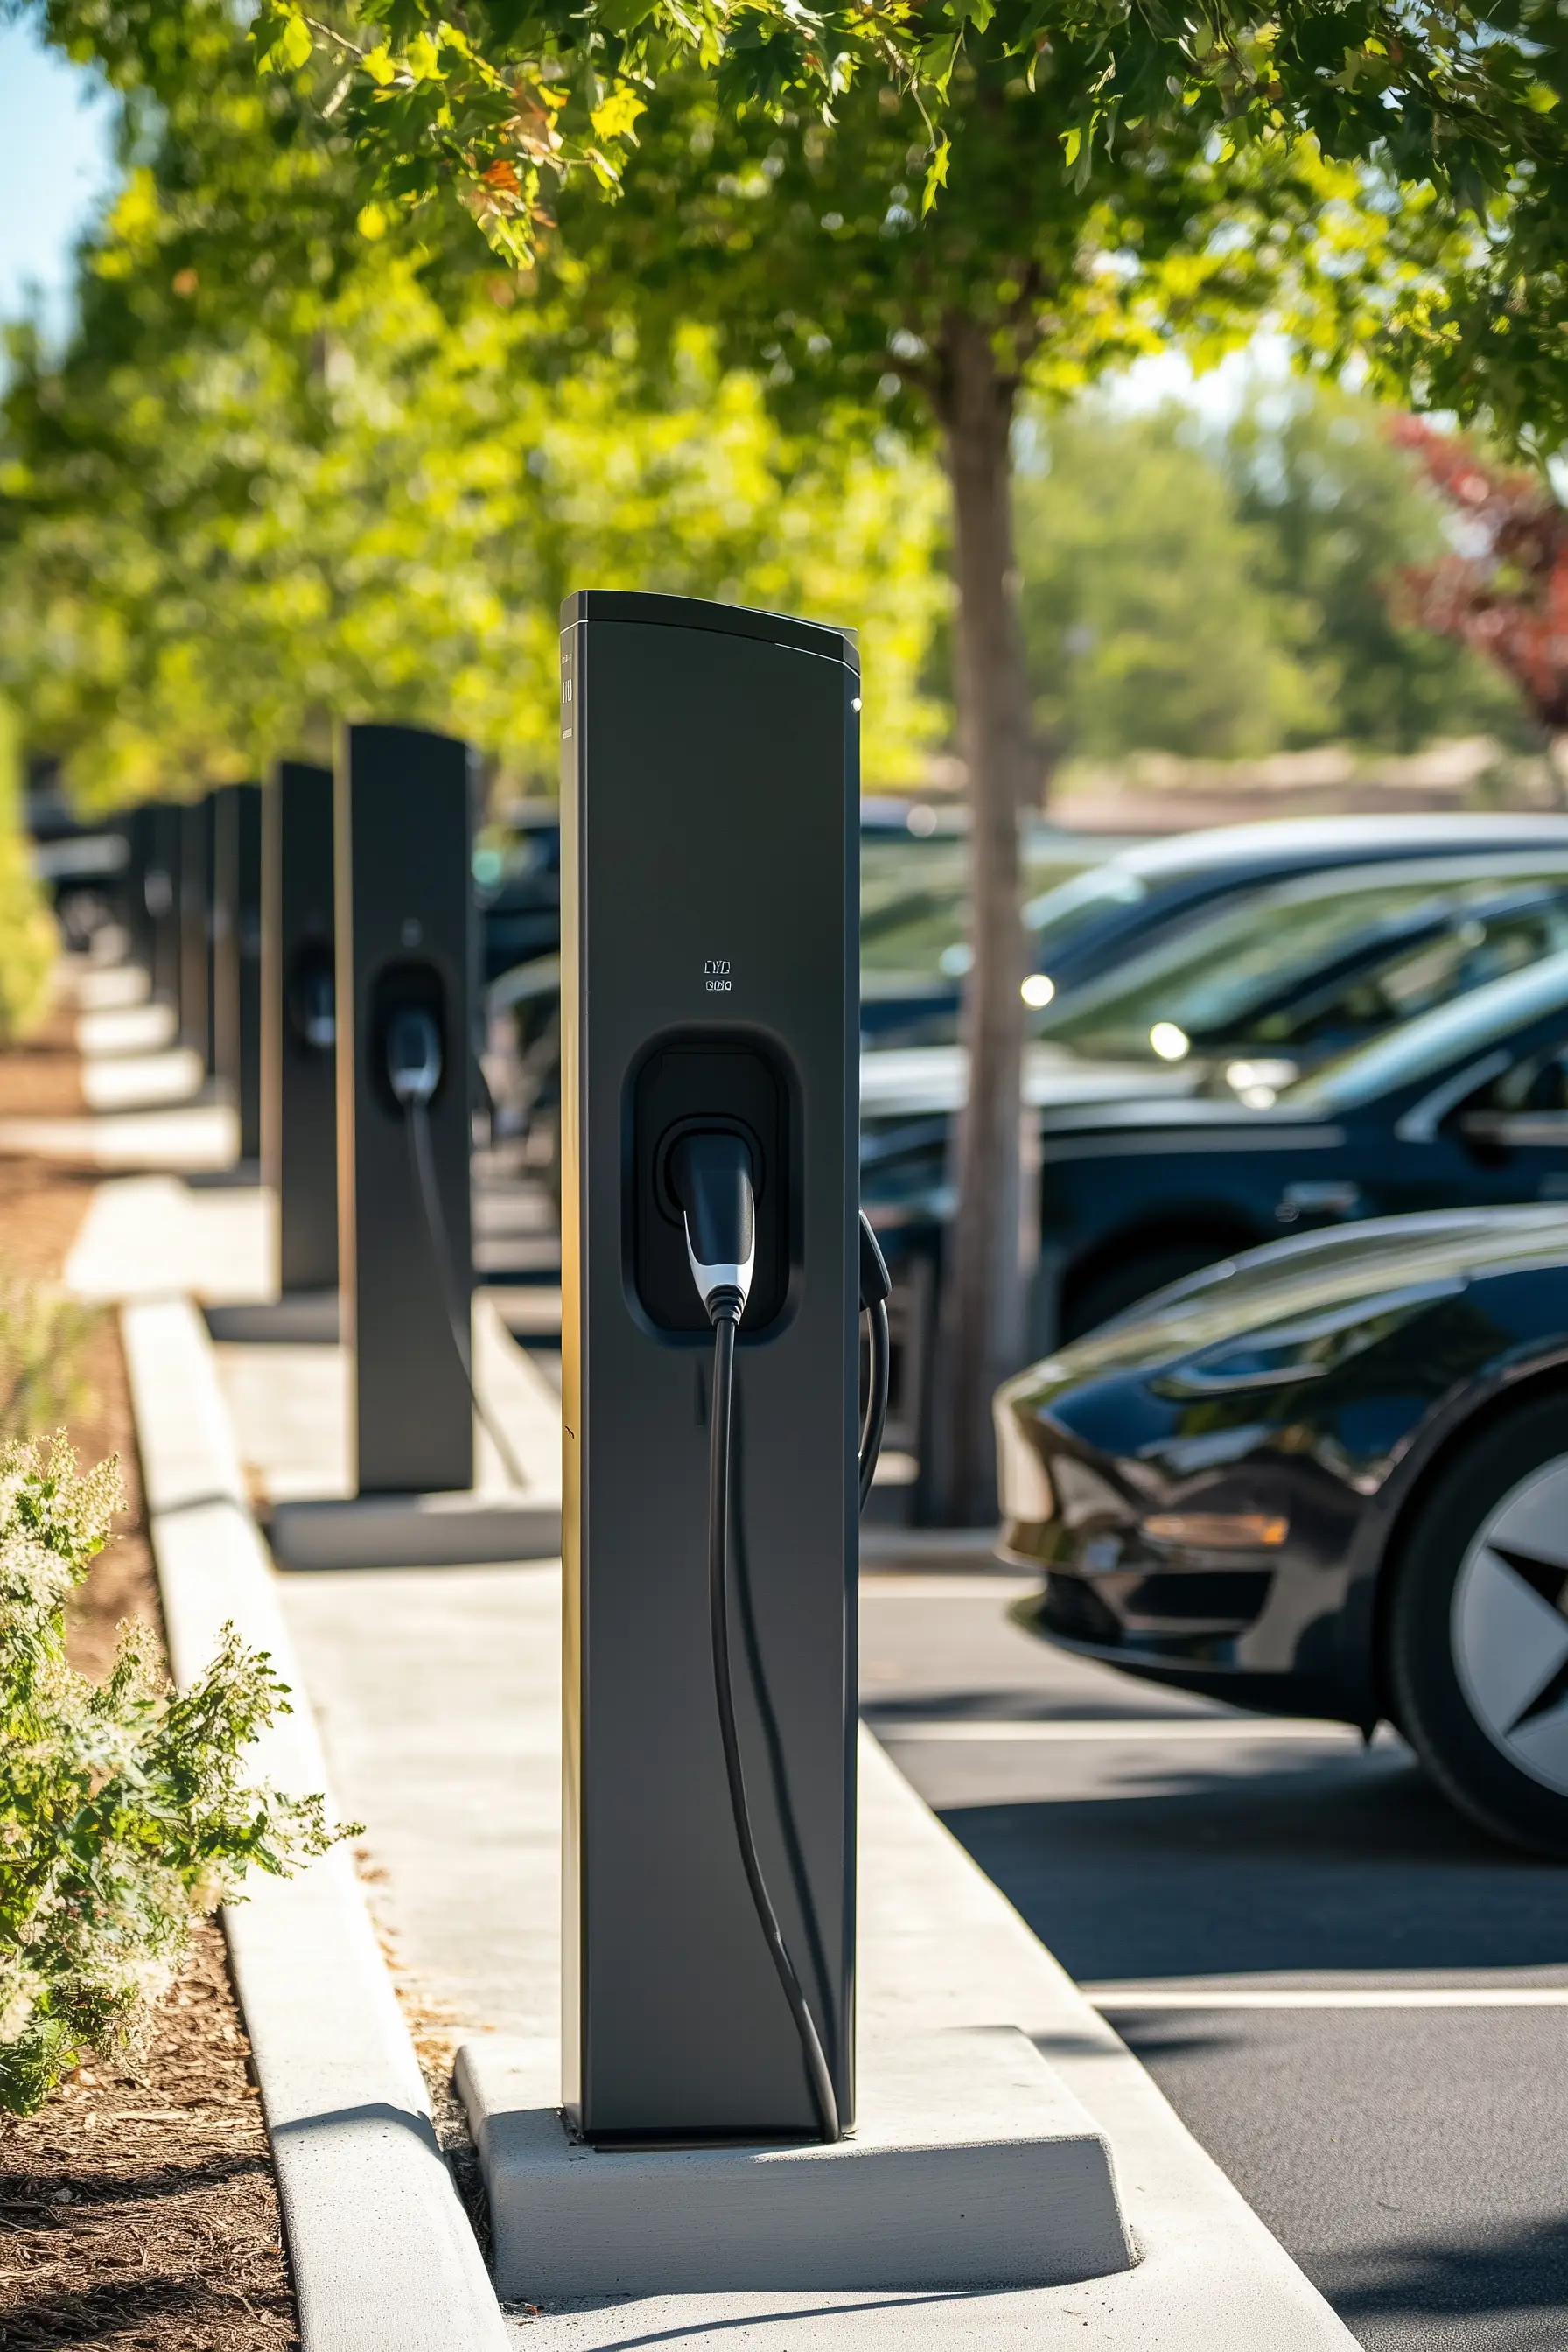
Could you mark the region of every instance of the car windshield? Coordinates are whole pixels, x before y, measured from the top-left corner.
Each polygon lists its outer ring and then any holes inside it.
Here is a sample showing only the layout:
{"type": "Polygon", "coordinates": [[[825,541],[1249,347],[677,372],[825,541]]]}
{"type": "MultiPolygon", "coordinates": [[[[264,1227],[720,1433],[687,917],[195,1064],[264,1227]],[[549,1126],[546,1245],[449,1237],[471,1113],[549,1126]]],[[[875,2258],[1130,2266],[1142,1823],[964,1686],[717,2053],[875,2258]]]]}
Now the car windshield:
{"type": "MultiPolygon", "coordinates": [[[[918,840],[878,839],[864,841],[861,853],[861,947],[863,973],[871,978],[958,979],[968,967],[966,842],[948,835],[918,840]]],[[[1034,909],[1084,884],[1101,912],[1109,905],[1125,901],[1129,894],[1120,884],[1100,893],[1095,888],[1112,867],[1098,861],[1086,866],[1089,850],[1079,852],[1049,836],[1023,845],[1024,884],[1034,909]]],[[[1131,896],[1142,896],[1143,885],[1131,876],[1135,887],[1131,896]]]]}
{"type": "Polygon", "coordinates": [[[1275,1055],[1347,1047],[1568,945],[1568,860],[1558,858],[1398,867],[1305,879],[1257,891],[1083,992],[1041,1024],[1054,1044],[1108,1057],[1169,1058],[1218,1045],[1275,1055]]]}
{"type": "Polygon", "coordinates": [[[1309,1113],[1343,1111],[1431,1078],[1470,1057],[1481,1057],[1523,1026],[1559,1009],[1568,1010],[1568,952],[1560,952],[1414,1019],[1373,1042],[1337,1057],[1281,1092],[1282,1106],[1309,1113]]]}

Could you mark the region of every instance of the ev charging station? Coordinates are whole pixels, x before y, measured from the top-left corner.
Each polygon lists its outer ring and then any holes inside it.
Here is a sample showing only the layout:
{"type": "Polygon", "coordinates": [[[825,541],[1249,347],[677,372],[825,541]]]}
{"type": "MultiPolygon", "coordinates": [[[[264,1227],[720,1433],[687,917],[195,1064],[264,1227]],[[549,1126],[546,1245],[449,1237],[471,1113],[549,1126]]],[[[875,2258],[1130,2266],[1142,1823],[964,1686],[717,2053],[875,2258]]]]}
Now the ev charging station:
{"type": "Polygon", "coordinates": [[[354,726],[343,730],[335,778],[334,832],[339,1260],[342,1334],[354,1365],[351,1482],[362,1496],[471,1488],[474,1474],[473,1400],[470,1383],[471,1217],[469,1188],[474,934],[472,880],[473,793],[469,752],[464,743],[404,727],[354,726]]]}
{"type": "Polygon", "coordinates": [[[256,1160],[260,1154],[261,895],[261,788],[253,782],[223,786],[215,796],[214,839],[215,908],[213,1021],[216,1075],[229,1085],[238,1115],[240,1160],[256,1160]]]}
{"type": "Polygon", "coordinates": [[[586,592],[563,612],[563,1341],[566,1822],[563,1931],[563,2104],[595,2144],[837,2139],[853,2120],[857,1516],[886,1396],[885,1271],[858,1217],[858,657],[853,635],[786,618],[659,595],[586,592]],[[863,1431],[858,1415],[858,1307],[871,1307],[877,1368],[863,1431]]]}
{"type": "Polygon", "coordinates": [[[333,1290],[338,1281],[337,1124],[333,948],[333,776],[330,770],[286,760],[278,764],[263,797],[261,1149],[264,1178],[279,1203],[279,1283],[283,1294],[333,1290]]]}
{"type": "Polygon", "coordinates": [[[137,813],[142,823],[142,896],[145,913],[147,963],[153,997],[179,1013],[181,981],[179,883],[181,866],[181,809],[175,803],[156,802],[137,813]]]}
{"type": "Polygon", "coordinates": [[[182,806],[179,881],[180,963],[180,1042],[199,1055],[207,1076],[213,1075],[212,971],[212,912],[214,872],[213,796],[182,806]]]}

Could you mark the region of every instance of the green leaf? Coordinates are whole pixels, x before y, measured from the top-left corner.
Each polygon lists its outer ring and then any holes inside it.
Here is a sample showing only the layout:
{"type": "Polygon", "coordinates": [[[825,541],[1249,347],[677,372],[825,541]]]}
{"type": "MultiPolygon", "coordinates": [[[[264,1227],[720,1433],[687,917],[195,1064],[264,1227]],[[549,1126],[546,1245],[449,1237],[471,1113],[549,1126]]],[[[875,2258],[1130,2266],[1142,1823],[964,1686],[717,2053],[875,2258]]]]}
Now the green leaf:
{"type": "Polygon", "coordinates": [[[951,158],[951,140],[944,131],[938,139],[928,167],[922,194],[921,216],[928,215],[933,206],[939,191],[946,185],[951,158]]]}

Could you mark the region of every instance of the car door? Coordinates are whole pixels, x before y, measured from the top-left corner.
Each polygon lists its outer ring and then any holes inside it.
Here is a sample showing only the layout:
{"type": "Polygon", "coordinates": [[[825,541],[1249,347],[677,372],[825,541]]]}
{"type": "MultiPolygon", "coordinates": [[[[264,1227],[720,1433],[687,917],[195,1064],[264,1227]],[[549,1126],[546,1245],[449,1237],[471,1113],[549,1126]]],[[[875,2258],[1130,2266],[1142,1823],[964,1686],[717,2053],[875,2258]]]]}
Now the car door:
{"type": "Polygon", "coordinates": [[[1519,1057],[1466,1098],[1444,1121],[1474,1170],[1478,1200],[1516,1202],[1568,1199],[1568,1034],[1519,1057]]]}

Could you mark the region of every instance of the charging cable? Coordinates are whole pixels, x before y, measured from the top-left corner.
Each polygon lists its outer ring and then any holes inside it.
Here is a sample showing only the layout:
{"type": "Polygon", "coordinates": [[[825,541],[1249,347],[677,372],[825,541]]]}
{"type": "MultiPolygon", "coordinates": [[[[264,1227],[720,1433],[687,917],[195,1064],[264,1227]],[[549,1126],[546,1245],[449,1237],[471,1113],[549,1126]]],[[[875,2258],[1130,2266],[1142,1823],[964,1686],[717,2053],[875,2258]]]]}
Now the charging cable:
{"type": "Polygon", "coordinates": [[[404,1113],[415,1180],[451,1335],[474,1411],[493,1443],[510,1476],[520,1488],[530,1484],[508,1437],[480,1397],[473,1377],[470,1314],[463,1308],[436,1179],[427,1110],[442,1076],[443,1056],[439,1029],[432,1013],[425,1007],[405,1006],[394,1013],[386,1032],[387,1078],[393,1096],[404,1113]]]}
{"type": "Polygon", "coordinates": [[[864,1210],[858,1219],[859,1266],[859,1303],[868,1317],[870,1330],[870,1373],[867,1406],[861,1432],[858,1458],[858,1491],[860,1509],[864,1509],[870,1492],[885,1432],[890,1378],[890,1339],[888,1311],[890,1280],[883,1255],[864,1210]]]}
{"type": "MultiPolygon", "coordinates": [[[[835,2143],[842,2137],[836,2092],[820,2035],[784,1937],[757,1853],[736,1722],[730,1639],[730,1606],[735,1338],[751,1289],[755,1256],[754,1192],[750,1150],[737,1135],[700,1132],[682,1138],[670,1157],[671,1187],[684,1212],[689,1263],[715,1335],[710,1418],[708,1554],[710,1633],[715,1693],[734,1831],[755,1914],[795,2024],[824,2142],[835,2143]]],[[[868,1489],[885,1423],[888,1391],[888,1276],[875,1239],[862,1215],[860,1235],[860,1288],[872,1320],[872,1380],[859,1452],[859,1488],[862,1504],[868,1489]]]]}

